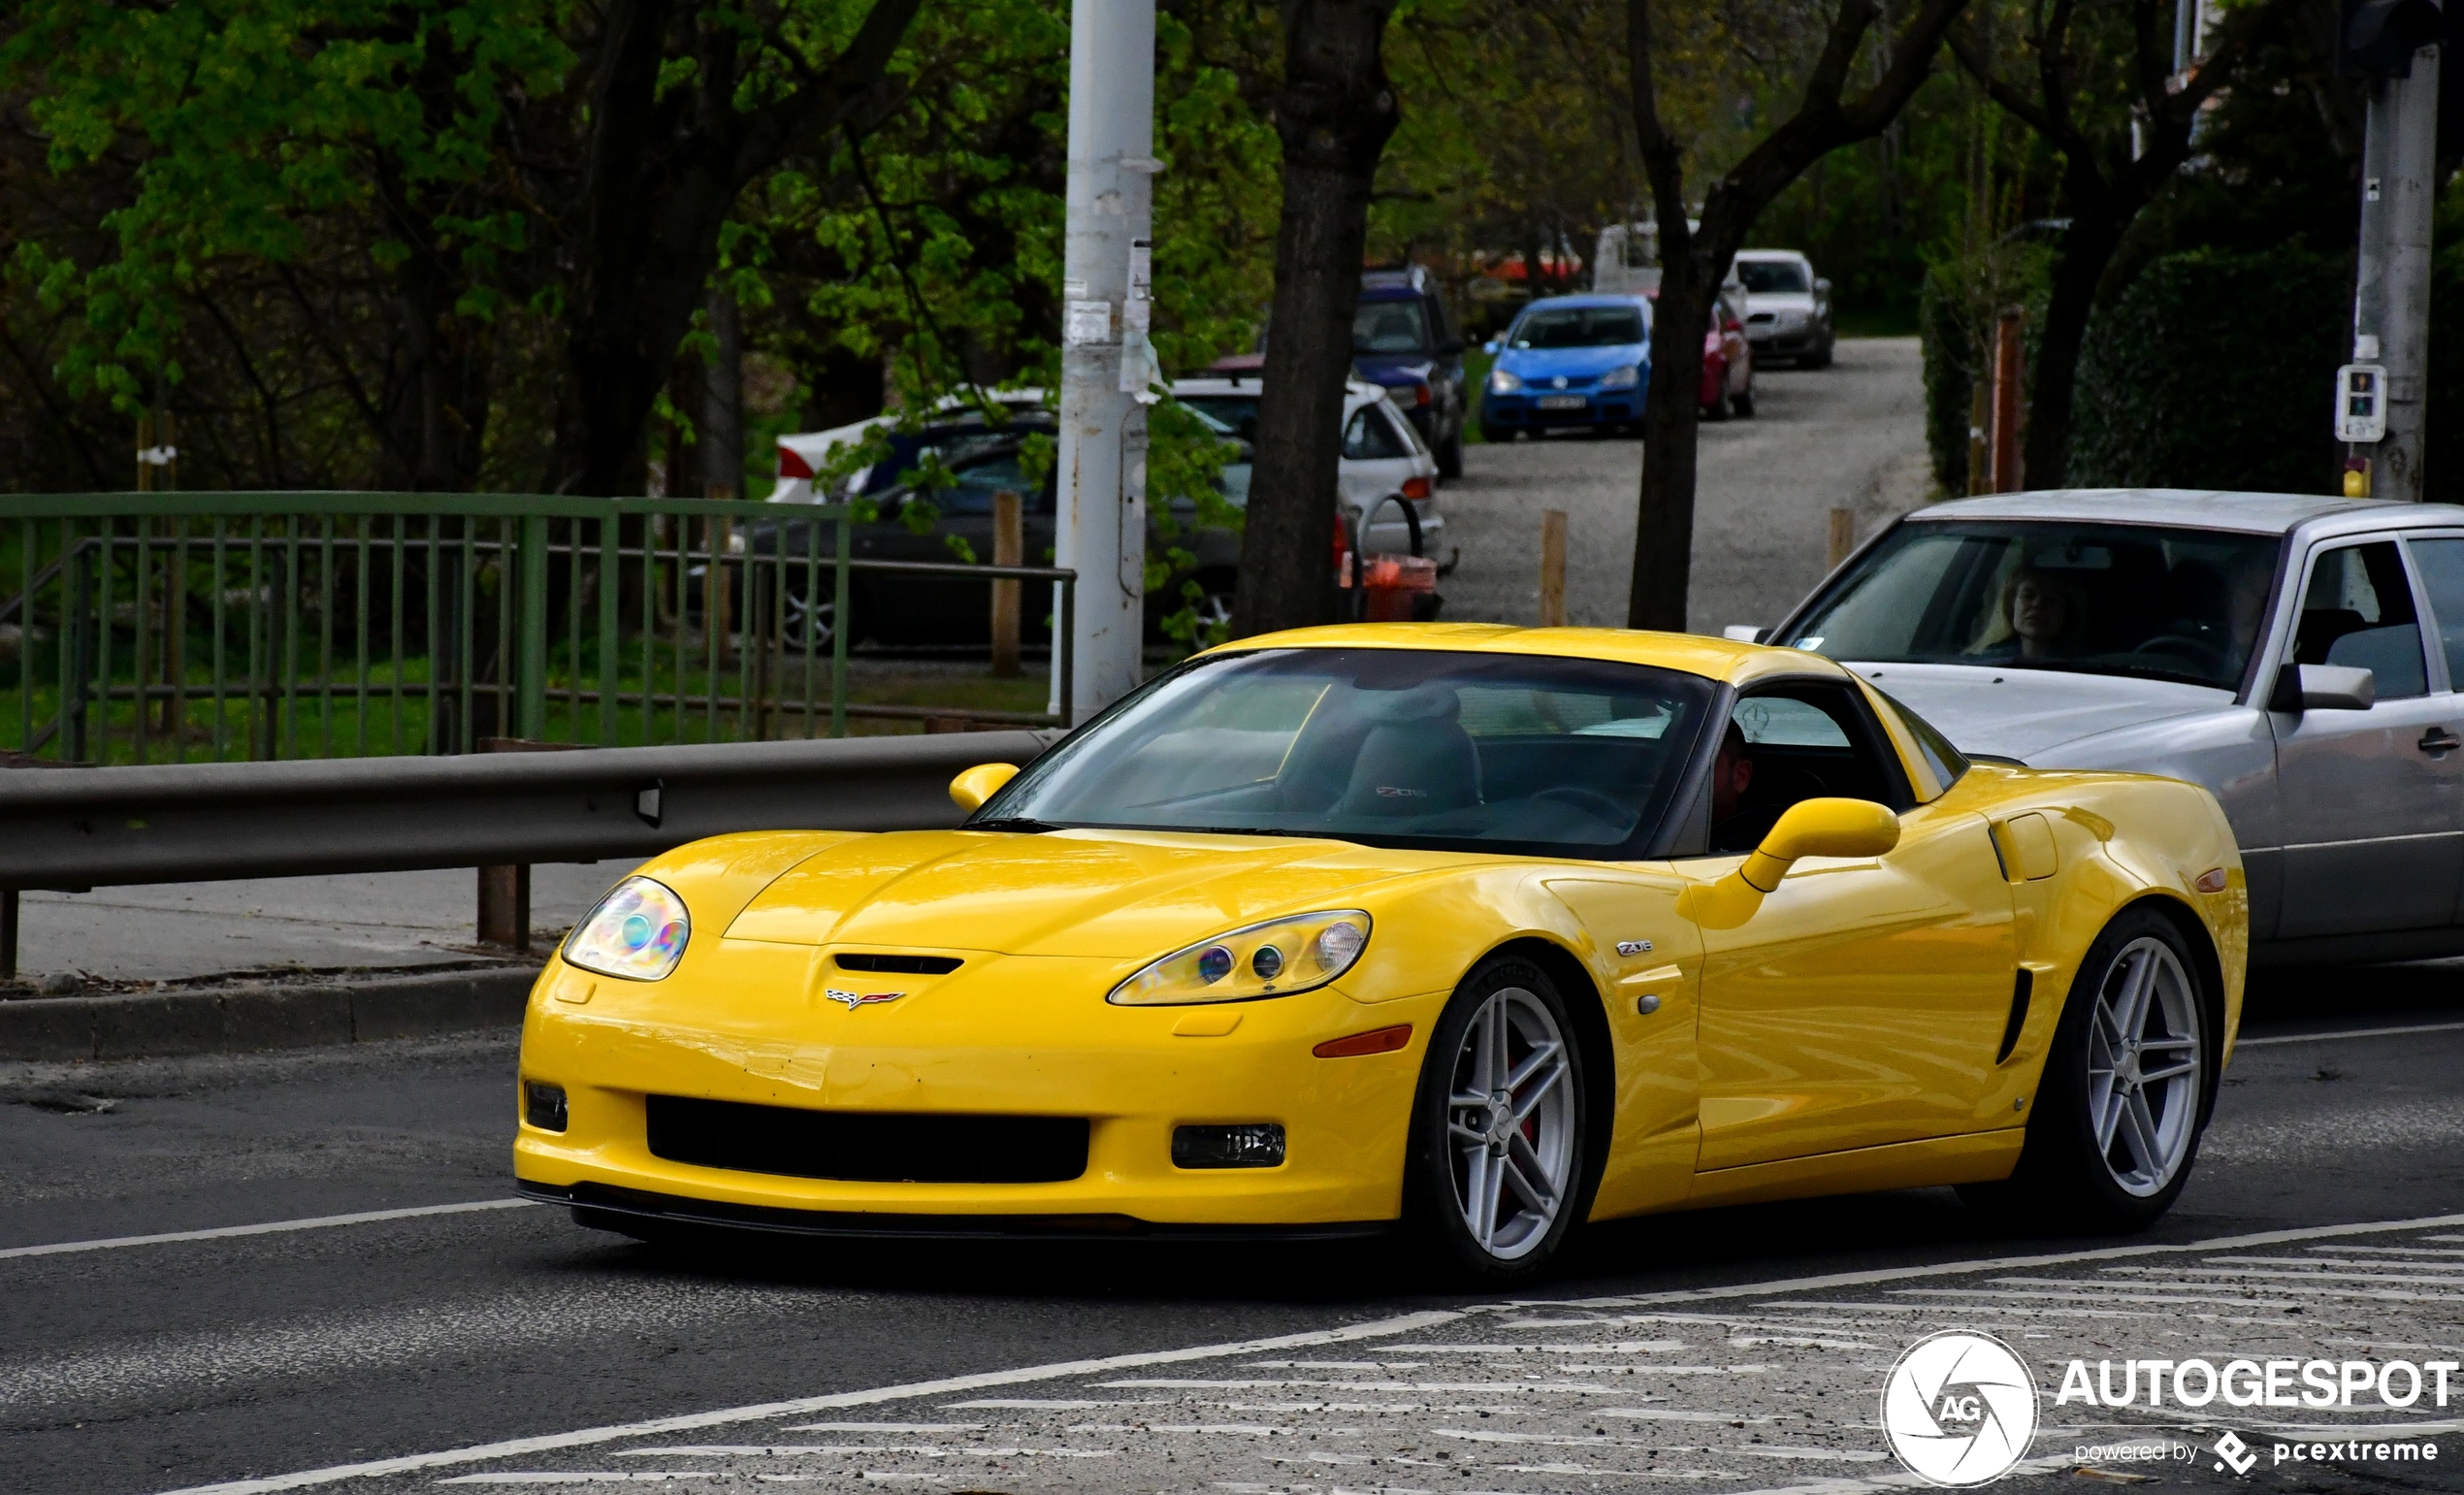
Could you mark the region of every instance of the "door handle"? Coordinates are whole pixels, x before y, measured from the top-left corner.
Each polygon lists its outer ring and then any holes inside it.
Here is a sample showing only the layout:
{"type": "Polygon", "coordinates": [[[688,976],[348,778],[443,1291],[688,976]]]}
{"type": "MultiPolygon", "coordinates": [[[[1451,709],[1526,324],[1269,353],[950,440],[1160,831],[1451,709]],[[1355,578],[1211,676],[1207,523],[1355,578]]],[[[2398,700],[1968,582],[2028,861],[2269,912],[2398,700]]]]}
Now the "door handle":
{"type": "Polygon", "coordinates": [[[2443,727],[2433,727],[2424,732],[2415,745],[2419,750],[2434,757],[2464,747],[2464,737],[2459,737],[2443,727]]]}

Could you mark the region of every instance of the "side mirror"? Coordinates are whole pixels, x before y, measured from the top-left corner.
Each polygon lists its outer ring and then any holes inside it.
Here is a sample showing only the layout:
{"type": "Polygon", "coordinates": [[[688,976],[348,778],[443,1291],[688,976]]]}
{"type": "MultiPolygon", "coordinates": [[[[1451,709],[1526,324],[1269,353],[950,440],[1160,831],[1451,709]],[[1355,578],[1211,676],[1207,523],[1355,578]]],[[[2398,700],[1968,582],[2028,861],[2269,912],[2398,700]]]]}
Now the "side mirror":
{"type": "Polygon", "coordinates": [[[1832,288],[1832,281],[1825,277],[1817,277],[1813,282],[1813,289],[1816,295],[1828,296],[1832,288]]]}
{"type": "Polygon", "coordinates": [[[2375,704],[2375,675],[2369,668],[2331,666],[2288,665],[2280,670],[2269,702],[2269,709],[2297,714],[2307,710],[2368,710],[2375,704]]]}
{"type": "Polygon", "coordinates": [[[976,765],[961,772],[951,781],[948,792],[953,802],[963,812],[971,814],[980,807],[1020,771],[1016,764],[994,763],[976,765]]]}
{"type": "Polygon", "coordinates": [[[1806,857],[1880,857],[1896,847],[1900,832],[1897,818],[1890,808],[1874,801],[1838,797],[1818,797],[1800,801],[1785,812],[1761,844],[1737,870],[1712,883],[1692,885],[1681,899],[1678,912],[1709,929],[1734,928],[1749,920],[1766,894],[1775,891],[1795,861],[1806,857]]]}

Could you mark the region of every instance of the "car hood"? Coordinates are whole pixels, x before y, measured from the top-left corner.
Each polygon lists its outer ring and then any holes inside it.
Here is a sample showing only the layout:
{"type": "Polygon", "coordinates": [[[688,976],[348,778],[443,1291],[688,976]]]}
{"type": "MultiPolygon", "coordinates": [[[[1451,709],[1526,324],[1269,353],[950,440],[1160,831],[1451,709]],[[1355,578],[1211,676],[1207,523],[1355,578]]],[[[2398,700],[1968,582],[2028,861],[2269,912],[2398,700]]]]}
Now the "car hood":
{"type": "Polygon", "coordinates": [[[1593,377],[1618,368],[1632,367],[1647,361],[1647,343],[1573,348],[1530,349],[1505,348],[1498,356],[1495,366],[1528,380],[1557,376],[1593,377]]]}
{"type": "Polygon", "coordinates": [[[1810,312],[1814,308],[1814,297],[1809,293],[1753,293],[1747,298],[1750,312],[1792,310],[1810,312]]]}
{"type": "Polygon", "coordinates": [[[899,832],[851,838],[813,855],[769,884],[735,918],[725,937],[794,945],[839,945],[1129,959],[1158,958],[1209,935],[1278,915],[1349,906],[1369,885],[1465,861],[1459,854],[1380,850],[1331,840],[1156,832],[1070,830],[1035,834],[955,830],[899,832]]]}
{"type": "Polygon", "coordinates": [[[2048,670],[1958,666],[1849,663],[1851,667],[1935,727],[1963,752],[2021,760],[2034,766],[2062,766],[2061,750],[2085,739],[2167,719],[2223,709],[2235,699],[2229,691],[2164,681],[2048,670]]]}

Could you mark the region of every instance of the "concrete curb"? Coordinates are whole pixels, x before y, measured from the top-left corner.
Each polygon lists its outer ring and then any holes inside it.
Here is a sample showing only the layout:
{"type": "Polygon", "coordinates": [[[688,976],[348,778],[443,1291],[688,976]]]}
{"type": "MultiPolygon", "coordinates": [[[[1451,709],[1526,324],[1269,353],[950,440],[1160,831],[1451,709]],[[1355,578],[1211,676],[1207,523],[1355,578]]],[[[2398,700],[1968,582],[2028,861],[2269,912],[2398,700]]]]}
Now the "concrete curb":
{"type": "Polygon", "coordinates": [[[537,970],[533,967],[373,979],[351,984],[247,985],[198,991],[0,1000],[0,1060],[77,1061],[236,1053],[336,1045],[519,1025],[537,970]]]}

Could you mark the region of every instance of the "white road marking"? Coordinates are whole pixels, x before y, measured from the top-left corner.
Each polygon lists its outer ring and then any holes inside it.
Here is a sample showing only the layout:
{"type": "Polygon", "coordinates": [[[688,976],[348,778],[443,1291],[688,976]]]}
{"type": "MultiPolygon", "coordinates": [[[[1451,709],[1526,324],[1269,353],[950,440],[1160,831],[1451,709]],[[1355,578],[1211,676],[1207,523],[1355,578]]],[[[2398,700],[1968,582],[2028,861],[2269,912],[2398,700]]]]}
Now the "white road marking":
{"type": "Polygon", "coordinates": [[[1425,1330],[1465,1316],[1455,1312],[1429,1311],[1356,1325],[1255,1340],[1063,1362],[595,1427],[443,1450],[184,1488],[170,1495],[261,1495],[360,1479],[416,1472],[648,1436],[1084,1375],[1316,1345],[1345,1343],[1425,1330]]]}
{"type": "Polygon", "coordinates": [[[431,1206],[367,1212],[188,1231],[0,1249],[0,1259],[81,1252],[134,1247],[294,1232],[424,1217],[535,1207],[535,1201],[521,1199],[493,1199],[431,1206]]]}
{"type": "MultiPolygon", "coordinates": [[[[1259,1340],[1052,1364],[657,1418],[188,1488],[171,1495],[261,1495],[366,1478],[446,1468],[633,1438],[1130,1369],[1385,1338],[1435,1328],[1479,1313],[1555,1311],[1698,1303],[1979,1273],[2274,1246],[2392,1232],[2464,1227],[2464,1214],[2412,1219],[2307,1227],[2169,1245],[2148,1244],[2016,1257],[1960,1261],[1584,1300],[1524,1300],[1460,1312],[1429,1312],[1363,1324],[1259,1340]]],[[[1792,1303],[1757,1307],[1906,1312],[1917,1305],[1792,1303]]],[[[1905,1488],[1919,1481],[1907,1479],[1841,1481],[1840,1491],[1905,1488]]],[[[1531,1383],[1536,1391],[1600,1393],[1596,1386],[1531,1383]]],[[[2085,1316],[2133,1316],[2073,1310],[2026,1310],[2013,1306],[1998,1313],[2075,1313],[2085,1316]]],[[[1478,1382],[1464,1388],[1511,1395],[1513,1386],[1478,1382]]],[[[2030,1461],[2030,1472],[2053,1472],[2068,1461],[2030,1461]]],[[[1534,1327],[1560,1328],[1568,1319],[1528,1319],[1534,1327]]],[[[1388,1389],[1359,1382],[1327,1382],[1352,1390],[1388,1389]]],[[[2464,1245],[2464,1235],[2433,1238],[2464,1245]]],[[[1705,1477],[1734,1478],[1705,1470],[1705,1477]]]]}
{"type": "Polygon", "coordinates": [[[2236,1049],[2302,1043],[2354,1039],[2464,1029],[2464,1023],[2434,1024],[2240,1039],[2236,1043],[2236,1049]]]}

